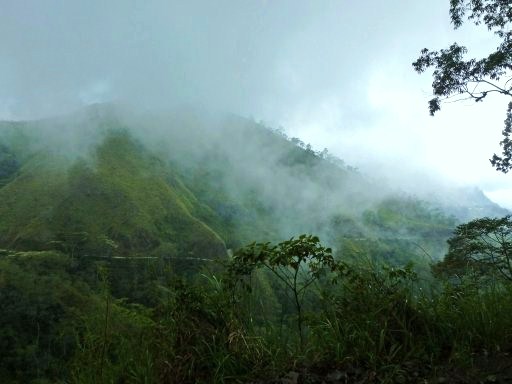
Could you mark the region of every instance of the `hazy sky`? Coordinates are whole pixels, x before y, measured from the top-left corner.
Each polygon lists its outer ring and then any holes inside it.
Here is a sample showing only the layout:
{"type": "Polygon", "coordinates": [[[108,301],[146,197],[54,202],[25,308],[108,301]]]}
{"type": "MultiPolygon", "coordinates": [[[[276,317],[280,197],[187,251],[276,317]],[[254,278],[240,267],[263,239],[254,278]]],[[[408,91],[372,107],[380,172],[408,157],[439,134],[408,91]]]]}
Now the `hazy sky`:
{"type": "Polygon", "coordinates": [[[411,65],[422,47],[442,48],[455,41],[466,44],[473,53],[484,53],[498,44],[484,28],[468,27],[453,32],[449,22],[449,0],[369,0],[365,1],[345,0],[204,0],[200,1],[60,0],[0,0],[0,119],[22,119],[59,114],[93,102],[122,101],[148,108],[183,104],[202,105],[253,117],[284,128],[291,136],[298,136],[318,149],[326,148],[362,170],[373,170],[412,187],[427,184],[433,176],[457,184],[476,184],[502,205],[512,208],[512,175],[500,175],[489,165],[488,158],[498,151],[508,99],[496,97],[475,105],[472,101],[447,105],[433,118],[428,115],[427,102],[431,94],[429,74],[417,75],[411,65]]]}

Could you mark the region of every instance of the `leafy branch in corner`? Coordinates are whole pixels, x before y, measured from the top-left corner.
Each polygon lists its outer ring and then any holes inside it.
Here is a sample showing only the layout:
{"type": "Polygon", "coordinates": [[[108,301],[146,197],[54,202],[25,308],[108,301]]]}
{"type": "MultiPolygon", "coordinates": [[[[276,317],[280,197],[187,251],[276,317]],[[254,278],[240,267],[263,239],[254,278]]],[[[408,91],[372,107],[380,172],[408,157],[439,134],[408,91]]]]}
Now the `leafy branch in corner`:
{"type": "MultiPolygon", "coordinates": [[[[512,31],[508,30],[512,19],[512,0],[450,0],[450,14],[455,30],[461,26],[466,18],[477,25],[483,24],[501,40],[499,46],[485,57],[478,59],[465,57],[468,52],[467,47],[454,43],[446,49],[435,51],[424,48],[420,56],[412,65],[417,73],[422,73],[428,69],[433,68],[433,97],[429,102],[429,111],[432,116],[441,109],[441,103],[459,94],[459,100],[471,99],[477,102],[481,102],[492,94],[497,94],[512,97],[512,77],[510,73],[512,66],[512,31]]],[[[498,170],[505,173],[511,169],[512,150],[508,137],[511,127],[506,125],[503,132],[505,139],[500,143],[503,149],[503,155],[498,157],[495,153],[490,162],[498,170]]],[[[511,108],[509,103],[506,123],[509,118],[511,108]]]]}

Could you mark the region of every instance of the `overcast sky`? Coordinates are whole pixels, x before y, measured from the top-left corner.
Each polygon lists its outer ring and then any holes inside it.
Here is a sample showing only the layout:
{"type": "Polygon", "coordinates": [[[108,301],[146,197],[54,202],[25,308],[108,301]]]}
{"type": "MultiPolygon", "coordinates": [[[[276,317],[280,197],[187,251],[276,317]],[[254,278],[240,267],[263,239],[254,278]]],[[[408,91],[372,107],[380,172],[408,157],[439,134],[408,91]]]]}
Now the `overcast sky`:
{"type": "Polygon", "coordinates": [[[512,175],[497,174],[487,160],[498,151],[507,100],[499,97],[477,104],[466,102],[447,105],[433,118],[428,115],[427,102],[431,95],[430,74],[417,75],[411,65],[423,47],[442,48],[456,41],[465,44],[475,56],[496,47],[497,41],[483,28],[469,26],[453,32],[449,21],[449,0],[336,0],[204,0],[200,1],[60,0],[0,0],[0,119],[22,119],[60,114],[94,102],[119,101],[147,107],[163,108],[182,103],[209,107],[237,113],[283,127],[291,136],[298,136],[318,149],[325,148],[366,172],[373,171],[411,186],[422,185],[433,177],[458,185],[476,184],[501,205],[512,208],[512,175]]]}

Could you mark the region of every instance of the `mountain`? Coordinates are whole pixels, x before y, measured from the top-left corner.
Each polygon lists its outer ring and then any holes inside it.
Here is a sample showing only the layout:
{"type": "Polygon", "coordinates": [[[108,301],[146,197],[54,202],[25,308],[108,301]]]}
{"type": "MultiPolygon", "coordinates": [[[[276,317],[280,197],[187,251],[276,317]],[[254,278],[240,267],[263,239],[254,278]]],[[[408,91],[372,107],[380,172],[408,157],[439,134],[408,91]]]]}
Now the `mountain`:
{"type": "Polygon", "coordinates": [[[302,142],[250,120],[235,116],[219,116],[193,110],[164,114],[136,114],[108,105],[96,105],[73,115],[30,122],[2,122],[0,128],[0,248],[23,250],[45,250],[57,248],[81,256],[209,259],[226,256],[228,249],[235,249],[251,241],[275,241],[303,233],[316,233],[342,256],[357,257],[370,248],[375,256],[398,262],[427,254],[435,259],[443,255],[445,243],[457,221],[450,215],[477,205],[481,214],[496,213],[496,208],[482,195],[471,196],[459,206],[446,205],[440,210],[435,205],[399,193],[362,175],[325,151],[318,153],[302,142]]]}
{"type": "Polygon", "coordinates": [[[34,153],[22,163],[16,175],[0,189],[0,242],[3,247],[26,250],[52,248],[56,242],[66,242],[65,247],[78,247],[78,242],[88,243],[84,252],[105,251],[113,244],[118,255],[159,255],[164,253],[171,256],[182,254],[209,257],[225,254],[224,242],[199,216],[209,216],[208,208],[200,204],[190,192],[162,162],[139,146],[125,133],[119,132],[107,135],[88,160],[80,158],[69,164],[63,156],[51,151],[34,153]]]}
{"type": "Polygon", "coordinates": [[[493,217],[501,217],[510,214],[510,211],[500,206],[487,198],[483,191],[476,187],[460,187],[458,188],[446,189],[438,193],[431,197],[432,202],[438,204],[440,208],[446,212],[455,216],[462,222],[466,222],[478,218],[486,216],[493,217]]]}

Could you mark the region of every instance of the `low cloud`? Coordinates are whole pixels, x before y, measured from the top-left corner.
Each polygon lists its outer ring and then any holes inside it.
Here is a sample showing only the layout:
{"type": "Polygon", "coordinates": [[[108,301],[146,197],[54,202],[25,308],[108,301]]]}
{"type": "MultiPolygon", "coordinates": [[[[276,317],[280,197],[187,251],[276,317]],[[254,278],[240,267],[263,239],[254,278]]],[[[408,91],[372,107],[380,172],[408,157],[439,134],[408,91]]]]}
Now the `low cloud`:
{"type": "Polygon", "coordinates": [[[112,101],[143,109],[168,109],[182,104],[250,116],[284,128],[290,136],[298,136],[320,150],[325,147],[351,164],[395,181],[405,179],[404,184],[411,184],[409,177],[428,175],[459,184],[477,184],[502,203],[512,205],[503,191],[512,189],[510,179],[497,174],[486,161],[498,148],[505,110],[502,101],[488,100],[480,106],[465,103],[448,105],[434,119],[428,116],[426,102],[429,98],[431,78],[414,74],[411,64],[423,47],[441,48],[457,40],[468,44],[472,52],[483,53],[496,42],[483,28],[465,28],[454,32],[449,22],[446,0],[415,4],[396,0],[384,3],[376,0],[365,2],[311,1],[167,1],[137,2],[92,0],[84,3],[53,0],[0,1],[0,119],[27,119],[67,113],[89,104],[112,101]]]}

